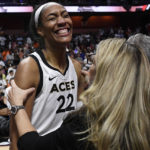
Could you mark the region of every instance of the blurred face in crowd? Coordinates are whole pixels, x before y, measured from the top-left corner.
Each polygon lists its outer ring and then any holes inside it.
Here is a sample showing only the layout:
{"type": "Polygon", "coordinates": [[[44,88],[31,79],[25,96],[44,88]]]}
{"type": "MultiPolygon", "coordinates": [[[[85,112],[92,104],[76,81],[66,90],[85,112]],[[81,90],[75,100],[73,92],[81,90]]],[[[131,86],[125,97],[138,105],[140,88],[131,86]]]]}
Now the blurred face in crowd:
{"type": "Polygon", "coordinates": [[[9,72],[10,76],[13,76],[15,74],[13,73],[15,72],[11,71],[9,72]]]}
{"type": "Polygon", "coordinates": [[[65,8],[61,5],[60,5],[55,4],[51,6],[47,6],[42,10],[41,14],[41,18],[42,24],[38,29],[38,33],[48,42],[49,41],[51,41],[51,43],[56,44],[60,43],[63,44],[67,44],[71,41],[72,37],[72,21],[68,13],[65,8]]]}

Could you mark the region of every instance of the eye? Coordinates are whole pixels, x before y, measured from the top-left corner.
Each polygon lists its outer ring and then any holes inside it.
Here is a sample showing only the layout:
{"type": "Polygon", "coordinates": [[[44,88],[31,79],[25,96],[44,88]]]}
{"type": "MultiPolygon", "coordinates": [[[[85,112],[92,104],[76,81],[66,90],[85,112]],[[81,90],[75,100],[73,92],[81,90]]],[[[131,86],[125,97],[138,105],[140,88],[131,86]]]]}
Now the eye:
{"type": "Polygon", "coordinates": [[[47,17],[48,22],[49,21],[52,21],[56,20],[56,16],[55,15],[51,15],[47,17]]]}
{"type": "Polygon", "coordinates": [[[49,20],[47,21],[53,21],[57,19],[55,17],[51,17],[47,19],[49,20]]]}
{"type": "Polygon", "coordinates": [[[63,15],[64,17],[65,18],[69,18],[70,17],[68,13],[67,13],[63,15]]]}

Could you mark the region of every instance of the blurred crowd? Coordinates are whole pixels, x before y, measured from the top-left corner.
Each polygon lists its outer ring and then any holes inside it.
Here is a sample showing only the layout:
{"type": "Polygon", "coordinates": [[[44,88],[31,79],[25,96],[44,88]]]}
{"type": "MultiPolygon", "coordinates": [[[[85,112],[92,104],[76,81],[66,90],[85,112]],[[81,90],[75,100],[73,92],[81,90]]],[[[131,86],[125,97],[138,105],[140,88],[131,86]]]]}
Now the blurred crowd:
{"type": "MultiPolygon", "coordinates": [[[[3,32],[2,32],[0,36],[0,92],[2,96],[5,91],[5,88],[9,86],[10,82],[10,79],[14,77],[17,66],[22,59],[26,57],[31,53],[39,49],[40,49],[39,44],[37,41],[32,40],[31,36],[27,33],[22,33],[14,35],[8,35],[3,32]]],[[[132,35],[139,32],[143,33],[143,32],[149,35],[150,35],[150,31],[149,26],[148,24],[145,29],[139,28],[141,27],[134,28],[134,30],[128,27],[125,29],[121,28],[123,27],[109,28],[103,28],[99,29],[97,33],[81,34],[73,34],[73,38],[71,42],[68,46],[67,51],[68,55],[77,60],[81,63],[84,70],[88,70],[91,65],[93,62],[93,56],[95,53],[96,47],[99,41],[100,41],[109,37],[116,37],[127,38],[132,35]]]]}

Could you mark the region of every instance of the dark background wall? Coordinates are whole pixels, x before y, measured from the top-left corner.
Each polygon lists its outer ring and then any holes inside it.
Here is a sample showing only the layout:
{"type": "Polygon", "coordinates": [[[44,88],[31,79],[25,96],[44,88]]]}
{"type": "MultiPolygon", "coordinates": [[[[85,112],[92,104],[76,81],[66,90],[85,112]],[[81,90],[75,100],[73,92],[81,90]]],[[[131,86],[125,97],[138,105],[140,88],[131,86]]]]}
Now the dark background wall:
{"type": "MultiPolygon", "coordinates": [[[[133,13],[130,12],[126,13],[103,13],[97,14],[89,13],[71,14],[70,14],[73,21],[74,29],[75,32],[88,30],[89,31],[95,31],[100,28],[103,27],[118,27],[116,26],[128,27],[128,26],[132,28],[139,26],[141,26],[141,27],[148,23],[150,23],[150,13],[148,12],[135,12],[133,13]]],[[[28,26],[31,14],[29,13],[2,13],[0,15],[0,27],[3,27],[5,31],[6,30],[17,30],[28,31],[28,26]]]]}

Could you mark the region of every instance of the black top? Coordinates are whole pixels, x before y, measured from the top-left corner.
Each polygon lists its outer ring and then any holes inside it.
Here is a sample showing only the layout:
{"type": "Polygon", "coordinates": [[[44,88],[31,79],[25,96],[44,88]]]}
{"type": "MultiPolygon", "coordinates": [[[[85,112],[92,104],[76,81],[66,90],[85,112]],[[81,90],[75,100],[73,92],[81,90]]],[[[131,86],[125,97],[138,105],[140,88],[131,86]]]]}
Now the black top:
{"type": "Polygon", "coordinates": [[[81,109],[81,110],[68,116],[60,128],[55,131],[44,136],[39,136],[39,134],[37,132],[33,131],[34,132],[29,132],[20,137],[18,141],[18,146],[19,150],[83,150],[87,149],[90,150],[94,150],[94,148],[91,143],[89,143],[85,140],[79,140],[82,139],[84,137],[86,137],[88,133],[81,134],[77,134],[77,132],[84,131],[87,129],[87,122],[85,117],[85,113],[84,109],[81,109]]]}
{"type": "MultiPolygon", "coordinates": [[[[9,116],[0,116],[0,142],[4,140],[5,140],[6,136],[8,139],[9,135],[9,116]]],[[[3,109],[8,107],[1,101],[0,102],[0,109],[3,109]]]]}

